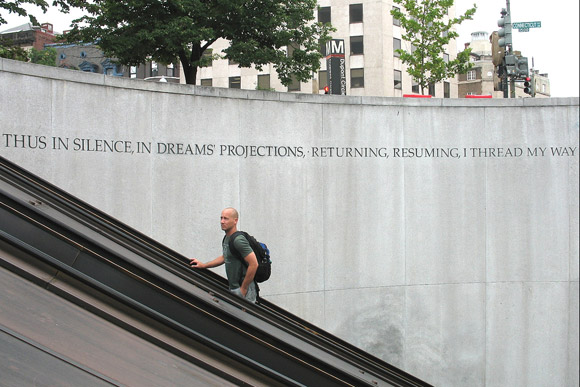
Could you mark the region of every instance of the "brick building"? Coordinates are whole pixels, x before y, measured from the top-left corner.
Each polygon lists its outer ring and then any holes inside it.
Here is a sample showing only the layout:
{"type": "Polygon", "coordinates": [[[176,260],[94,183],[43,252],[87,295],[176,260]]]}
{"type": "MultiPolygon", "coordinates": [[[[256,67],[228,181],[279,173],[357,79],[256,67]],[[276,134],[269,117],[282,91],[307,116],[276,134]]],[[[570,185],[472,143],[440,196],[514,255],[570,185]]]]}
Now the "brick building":
{"type": "Polygon", "coordinates": [[[46,43],[47,44],[55,43],[56,37],[51,23],[43,23],[39,26],[34,26],[30,23],[25,23],[25,24],[2,31],[0,35],[3,38],[12,41],[14,45],[27,49],[34,48],[38,50],[43,50],[46,43]]]}

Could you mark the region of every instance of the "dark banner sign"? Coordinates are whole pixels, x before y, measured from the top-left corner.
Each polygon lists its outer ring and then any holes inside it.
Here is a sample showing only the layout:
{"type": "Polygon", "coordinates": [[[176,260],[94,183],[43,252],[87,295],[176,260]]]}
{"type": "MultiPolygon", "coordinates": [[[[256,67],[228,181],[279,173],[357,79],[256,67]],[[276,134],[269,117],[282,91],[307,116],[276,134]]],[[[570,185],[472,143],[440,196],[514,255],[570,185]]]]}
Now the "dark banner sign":
{"type": "Polygon", "coordinates": [[[344,39],[334,39],[326,43],[326,52],[328,85],[330,94],[341,95],[346,95],[346,81],[345,50],[344,39]]]}

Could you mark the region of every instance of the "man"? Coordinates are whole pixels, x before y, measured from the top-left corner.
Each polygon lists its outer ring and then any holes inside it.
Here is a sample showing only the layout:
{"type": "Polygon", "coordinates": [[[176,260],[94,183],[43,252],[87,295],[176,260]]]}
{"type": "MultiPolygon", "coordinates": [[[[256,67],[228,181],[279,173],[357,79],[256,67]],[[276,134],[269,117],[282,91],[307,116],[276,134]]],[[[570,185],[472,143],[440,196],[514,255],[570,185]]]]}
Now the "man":
{"type": "Polygon", "coordinates": [[[191,267],[201,269],[217,267],[225,263],[225,268],[230,290],[233,293],[252,302],[256,302],[257,296],[257,290],[254,278],[258,266],[258,262],[255,254],[249,244],[246,238],[242,235],[238,235],[233,243],[236,250],[244,258],[244,263],[233,253],[229,250],[229,242],[231,235],[237,231],[238,213],[234,208],[227,208],[222,211],[220,221],[222,230],[225,232],[225,237],[222,243],[222,255],[207,263],[203,263],[196,258],[192,258],[190,262],[191,267]]]}

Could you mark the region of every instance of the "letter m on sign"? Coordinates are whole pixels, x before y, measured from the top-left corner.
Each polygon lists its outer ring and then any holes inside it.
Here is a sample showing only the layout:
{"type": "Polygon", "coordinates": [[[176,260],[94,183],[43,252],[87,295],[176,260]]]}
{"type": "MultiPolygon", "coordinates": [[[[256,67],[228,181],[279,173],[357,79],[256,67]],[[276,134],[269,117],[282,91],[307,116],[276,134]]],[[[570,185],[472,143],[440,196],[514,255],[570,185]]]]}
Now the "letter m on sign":
{"type": "Polygon", "coordinates": [[[335,39],[326,43],[326,54],[327,56],[334,55],[344,56],[345,52],[344,40],[342,39],[335,39]]]}

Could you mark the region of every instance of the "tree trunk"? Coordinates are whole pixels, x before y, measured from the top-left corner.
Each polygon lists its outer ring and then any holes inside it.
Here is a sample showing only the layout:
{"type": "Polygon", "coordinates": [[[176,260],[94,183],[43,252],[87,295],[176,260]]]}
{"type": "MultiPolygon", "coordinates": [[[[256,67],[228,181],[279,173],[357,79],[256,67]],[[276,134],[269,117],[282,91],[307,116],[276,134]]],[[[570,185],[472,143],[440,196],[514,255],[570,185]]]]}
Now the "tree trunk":
{"type": "Polygon", "coordinates": [[[195,85],[196,81],[197,71],[197,67],[193,66],[189,63],[185,64],[182,60],[182,66],[185,78],[186,84],[191,84],[195,85]]]}
{"type": "Polygon", "coordinates": [[[188,57],[187,53],[182,50],[178,54],[182,66],[182,70],[186,80],[186,84],[191,84],[195,85],[196,81],[197,73],[197,66],[192,66],[192,60],[188,57]]]}
{"type": "Polygon", "coordinates": [[[205,42],[203,47],[199,42],[195,42],[191,44],[191,51],[188,56],[188,54],[185,50],[181,50],[178,54],[180,60],[182,65],[185,78],[187,84],[195,84],[198,70],[198,65],[192,65],[195,64],[199,64],[205,51],[210,45],[214,43],[216,39],[205,42]]]}

